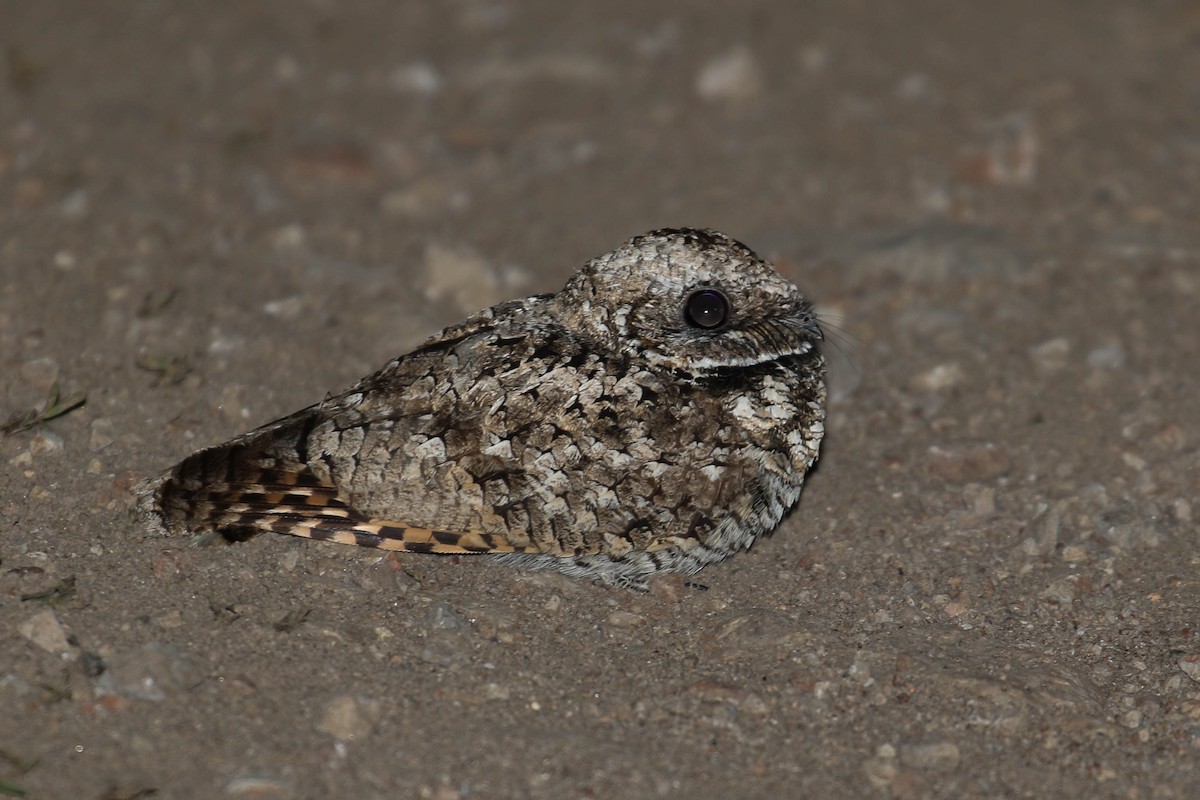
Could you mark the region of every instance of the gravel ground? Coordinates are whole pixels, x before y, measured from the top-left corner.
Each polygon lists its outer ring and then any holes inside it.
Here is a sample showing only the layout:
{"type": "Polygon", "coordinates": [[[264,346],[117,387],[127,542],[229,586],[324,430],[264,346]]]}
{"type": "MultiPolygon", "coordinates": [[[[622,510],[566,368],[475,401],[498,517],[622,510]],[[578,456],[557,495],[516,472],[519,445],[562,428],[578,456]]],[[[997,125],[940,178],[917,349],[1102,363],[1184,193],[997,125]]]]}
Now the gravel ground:
{"type": "Polygon", "coordinates": [[[1189,2],[837,3],[651,3],[288,1],[245,3],[0,1],[0,418],[46,409],[32,429],[0,437],[0,795],[40,798],[528,798],[931,797],[1190,798],[1200,795],[1200,584],[1195,543],[1200,500],[1200,222],[1200,12],[1189,2]],[[510,297],[556,289],[579,264],[636,233],[664,225],[713,226],[749,242],[811,294],[831,328],[832,396],[824,457],[797,511],[751,552],[645,595],[471,559],[399,556],[275,536],[207,549],[149,536],[132,517],[130,486],[191,452],[322,398],[471,311],[510,297]]]}

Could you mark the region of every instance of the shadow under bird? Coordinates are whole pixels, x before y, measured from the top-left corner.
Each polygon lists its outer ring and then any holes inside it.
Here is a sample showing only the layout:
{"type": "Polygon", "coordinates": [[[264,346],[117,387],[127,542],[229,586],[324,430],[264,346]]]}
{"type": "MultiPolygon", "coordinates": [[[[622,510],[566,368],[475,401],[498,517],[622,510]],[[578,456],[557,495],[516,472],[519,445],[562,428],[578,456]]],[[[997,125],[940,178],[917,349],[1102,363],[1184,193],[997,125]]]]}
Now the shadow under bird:
{"type": "Polygon", "coordinates": [[[805,474],[816,460],[824,429],[825,389],[818,320],[801,292],[743,244],[713,230],[661,229],[637,237],[582,266],[561,291],[498,304],[444,330],[343,392],[222,444],[199,451],[139,487],[141,515],[160,533],[219,533],[233,537],[268,531],[381,549],[423,553],[498,554],[506,560],[639,589],[658,571],[693,573],[742,549],[773,529],[799,498],[805,474]]]}

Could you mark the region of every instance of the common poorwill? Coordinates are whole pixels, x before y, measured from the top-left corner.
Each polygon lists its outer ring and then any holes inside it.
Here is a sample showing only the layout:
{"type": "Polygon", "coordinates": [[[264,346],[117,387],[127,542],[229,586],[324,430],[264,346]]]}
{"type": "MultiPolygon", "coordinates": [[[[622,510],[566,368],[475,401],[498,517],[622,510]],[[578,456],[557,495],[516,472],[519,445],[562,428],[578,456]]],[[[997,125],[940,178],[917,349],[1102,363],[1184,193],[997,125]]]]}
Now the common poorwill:
{"type": "Polygon", "coordinates": [[[530,567],[555,569],[639,589],[659,570],[691,573],[746,547],[774,528],[797,501],[822,439],[825,392],[818,320],[800,291],[744,245],[712,230],[666,229],[647,233],[584,265],[559,292],[502,303],[451,326],[342,393],[223,444],[197,452],[141,488],[142,513],[163,532],[217,532],[234,536],[269,531],[382,549],[424,553],[491,553],[530,567]]]}

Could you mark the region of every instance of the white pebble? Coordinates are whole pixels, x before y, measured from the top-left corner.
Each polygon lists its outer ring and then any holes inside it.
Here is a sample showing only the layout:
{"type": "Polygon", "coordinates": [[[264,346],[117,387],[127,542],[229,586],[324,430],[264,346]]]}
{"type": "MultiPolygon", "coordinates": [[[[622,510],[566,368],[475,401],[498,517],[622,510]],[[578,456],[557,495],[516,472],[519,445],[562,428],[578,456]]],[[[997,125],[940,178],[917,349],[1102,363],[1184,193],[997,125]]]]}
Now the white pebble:
{"type": "Polygon", "coordinates": [[[707,100],[746,100],[758,96],[763,91],[760,67],[749,49],[742,44],[727,53],[708,62],[699,72],[696,82],[696,90],[700,97],[707,100]]]}

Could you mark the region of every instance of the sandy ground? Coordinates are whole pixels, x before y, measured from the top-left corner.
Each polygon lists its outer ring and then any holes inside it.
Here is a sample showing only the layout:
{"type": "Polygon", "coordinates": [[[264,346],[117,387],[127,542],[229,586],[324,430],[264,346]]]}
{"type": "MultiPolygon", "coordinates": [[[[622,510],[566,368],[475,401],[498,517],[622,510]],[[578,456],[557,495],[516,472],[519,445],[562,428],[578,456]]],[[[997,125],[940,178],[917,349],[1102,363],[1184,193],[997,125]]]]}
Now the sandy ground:
{"type": "Polygon", "coordinates": [[[1200,13],[1193,2],[759,3],[512,2],[0,2],[0,418],[85,392],[87,405],[0,439],[0,796],[55,798],[1097,797],[1184,798],[1200,796],[1200,600],[1195,543],[1200,500],[1200,215],[1200,13]],[[716,226],[772,256],[832,322],[833,395],[824,457],[797,511],[753,551],[702,572],[695,585],[638,594],[470,559],[398,556],[275,536],[205,548],[148,536],[131,515],[129,486],[189,453],[322,398],[471,311],[509,297],[556,289],[579,264],[636,233],[664,225],[716,226]]]}

